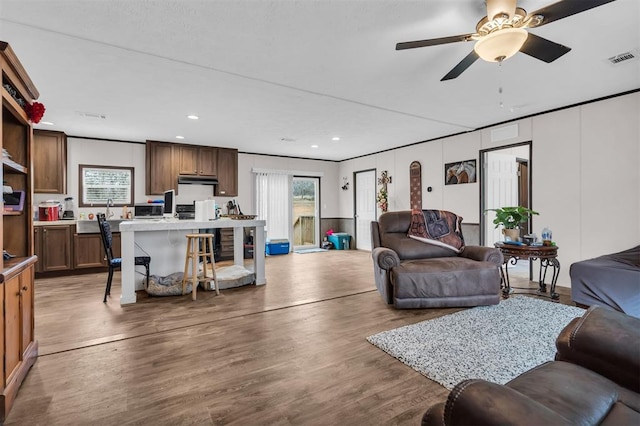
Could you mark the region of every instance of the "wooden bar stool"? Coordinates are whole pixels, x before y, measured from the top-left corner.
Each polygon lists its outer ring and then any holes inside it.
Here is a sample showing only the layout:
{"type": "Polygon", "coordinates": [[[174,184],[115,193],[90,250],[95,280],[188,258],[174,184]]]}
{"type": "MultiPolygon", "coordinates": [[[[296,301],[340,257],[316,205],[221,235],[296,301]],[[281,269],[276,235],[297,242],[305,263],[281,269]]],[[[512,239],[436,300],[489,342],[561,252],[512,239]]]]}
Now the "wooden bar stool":
{"type": "Polygon", "coordinates": [[[199,281],[213,281],[216,294],[219,294],[219,289],[218,282],[215,271],[214,250],[213,241],[214,235],[206,233],[199,233],[197,234],[186,234],[187,244],[184,273],[182,283],[182,294],[186,294],[186,288],[188,281],[188,276],[189,262],[192,266],[192,300],[196,301],[197,293],[197,288],[199,281]],[[198,277],[198,264],[200,259],[202,259],[203,267],[203,273],[201,277],[198,277]],[[212,276],[208,277],[208,261],[211,266],[212,276]]]}

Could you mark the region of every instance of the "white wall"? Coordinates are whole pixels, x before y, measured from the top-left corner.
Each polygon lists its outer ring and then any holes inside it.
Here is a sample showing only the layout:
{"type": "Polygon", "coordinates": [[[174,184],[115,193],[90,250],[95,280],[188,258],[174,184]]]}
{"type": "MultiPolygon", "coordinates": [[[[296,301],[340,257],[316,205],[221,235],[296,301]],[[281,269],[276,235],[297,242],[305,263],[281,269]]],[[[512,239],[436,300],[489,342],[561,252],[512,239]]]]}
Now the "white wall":
{"type": "MultiPolygon", "coordinates": [[[[393,183],[389,185],[390,210],[409,209],[409,164],[416,159],[422,164],[423,207],[451,210],[463,216],[465,223],[479,223],[479,183],[444,186],[444,163],[478,158],[480,150],[509,145],[520,142],[532,141],[532,156],[531,163],[532,207],[541,214],[533,217],[533,230],[539,235],[542,228],[548,225],[553,231],[553,237],[559,247],[559,259],[562,267],[558,285],[570,286],[569,267],[573,262],[629,248],[640,243],[640,92],[520,120],[507,124],[346,161],[340,163],[339,176],[351,176],[354,171],[376,168],[379,176],[382,170],[388,170],[393,177],[393,183]],[[434,189],[431,193],[426,192],[428,185],[434,189]]],[[[340,194],[340,215],[345,218],[353,217],[353,186],[340,194]]]]}
{"type": "MultiPolygon", "coordinates": [[[[255,214],[254,185],[253,175],[251,171],[252,167],[270,169],[304,171],[321,173],[321,217],[338,217],[338,190],[342,184],[338,177],[338,162],[296,159],[249,154],[239,154],[238,165],[238,197],[213,197],[213,186],[201,185],[180,185],[176,199],[178,204],[189,204],[196,200],[215,199],[217,205],[224,206],[230,199],[235,199],[244,214],[255,214]]],[[[67,143],[67,194],[34,194],[35,207],[42,201],[51,199],[61,201],[67,196],[73,196],[77,215],[82,212],[86,214],[91,213],[104,212],[105,207],[93,207],[79,208],[78,176],[80,164],[87,165],[134,167],[134,203],[143,203],[150,199],[156,199],[160,197],[145,194],[145,144],[74,138],[69,137],[67,143]]],[[[116,210],[116,216],[120,215],[116,210]]]]}
{"type": "Polygon", "coordinates": [[[262,169],[283,170],[302,172],[300,176],[304,176],[304,172],[308,172],[315,176],[321,172],[320,183],[320,215],[324,218],[338,217],[338,195],[343,192],[339,188],[343,185],[342,179],[338,174],[339,166],[337,162],[300,159],[240,153],[238,163],[239,195],[237,199],[241,206],[246,214],[255,214],[256,210],[255,205],[254,188],[255,182],[252,168],[262,169]]]}
{"type": "Polygon", "coordinates": [[[67,138],[67,194],[34,194],[34,204],[37,208],[38,203],[45,200],[57,200],[62,202],[65,196],[73,196],[77,216],[79,212],[90,213],[104,212],[105,207],[95,207],[79,208],[79,165],[94,165],[105,166],[134,167],[134,202],[146,202],[145,189],[145,144],[102,141],[76,138],[67,138]]]}
{"type": "MultiPolygon", "coordinates": [[[[388,185],[389,210],[405,210],[410,208],[409,179],[409,168],[412,161],[421,162],[422,178],[422,206],[426,209],[445,209],[454,211],[464,218],[465,223],[478,223],[479,201],[479,187],[477,183],[444,186],[444,163],[474,159],[478,162],[480,136],[475,132],[401,148],[395,150],[340,162],[340,176],[351,176],[353,172],[375,168],[379,177],[382,171],[387,170],[392,179],[392,183],[388,185]],[[428,187],[432,187],[432,192],[427,192],[428,187]]],[[[353,185],[340,198],[340,213],[343,218],[353,217],[353,185]]]]}

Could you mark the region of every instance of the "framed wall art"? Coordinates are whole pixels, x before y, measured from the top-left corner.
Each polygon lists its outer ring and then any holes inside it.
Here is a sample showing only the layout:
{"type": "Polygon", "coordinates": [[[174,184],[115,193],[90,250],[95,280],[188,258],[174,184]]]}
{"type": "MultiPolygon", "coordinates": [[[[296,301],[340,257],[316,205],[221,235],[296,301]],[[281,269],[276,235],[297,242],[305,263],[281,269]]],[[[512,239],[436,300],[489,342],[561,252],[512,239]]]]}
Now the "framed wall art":
{"type": "Polygon", "coordinates": [[[446,163],[444,169],[445,185],[449,185],[469,183],[476,183],[476,160],[472,159],[453,163],[446,163]]]}

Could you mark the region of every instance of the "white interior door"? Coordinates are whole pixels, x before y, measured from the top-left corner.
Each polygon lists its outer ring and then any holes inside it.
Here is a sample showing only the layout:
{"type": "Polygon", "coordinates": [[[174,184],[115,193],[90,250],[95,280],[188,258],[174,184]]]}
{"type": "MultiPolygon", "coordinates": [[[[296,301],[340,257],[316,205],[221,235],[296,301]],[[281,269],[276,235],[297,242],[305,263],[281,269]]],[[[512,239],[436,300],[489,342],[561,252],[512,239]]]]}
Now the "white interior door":
{"type": "MultiPolygon", "coordinates": [[[[486,174],[485,185],[485,209],[493,209],[501,207],[518,206],[518,166],[515,155],[487,152],[485,155],[486,174]]],[[[495,242],[504,240],[501,232],[501,228],[495,229],[493,222],[495,216],[495,212],[487,212],[485,224],[485,245],[492,247],[495,242]]]]}
{"type": "Polygon", "coordinates": [[[371,222],[377,220],[376,197],[376,173],[374,169],[369,171],[356,172],[355,179],[355,215],[356,237],[356,248],[360,250],[366,250],[371,251],[371,222]]]}

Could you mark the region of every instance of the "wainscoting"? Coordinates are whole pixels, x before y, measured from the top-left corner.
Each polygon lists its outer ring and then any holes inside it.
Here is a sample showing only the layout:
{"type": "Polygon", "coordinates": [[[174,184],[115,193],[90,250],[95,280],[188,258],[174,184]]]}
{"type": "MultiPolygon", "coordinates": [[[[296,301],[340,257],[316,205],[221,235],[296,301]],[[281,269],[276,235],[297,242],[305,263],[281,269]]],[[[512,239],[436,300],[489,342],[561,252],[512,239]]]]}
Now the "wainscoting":
{"type": "MultiPolygon", "coordinates": [[[[320,229],[321,235],[324,239],[327,230],[332,229],[336,232],[343,232],[349,234],[351,237],[351,247],[352,249],[356,247],[355,242],[355,223],[353,218],[322,218],[321,220],[320,229]]],[[[480,225],[473,223],[462,223],[462,229],[466,245],[478,245],[479,243],[480,225]]]]}

